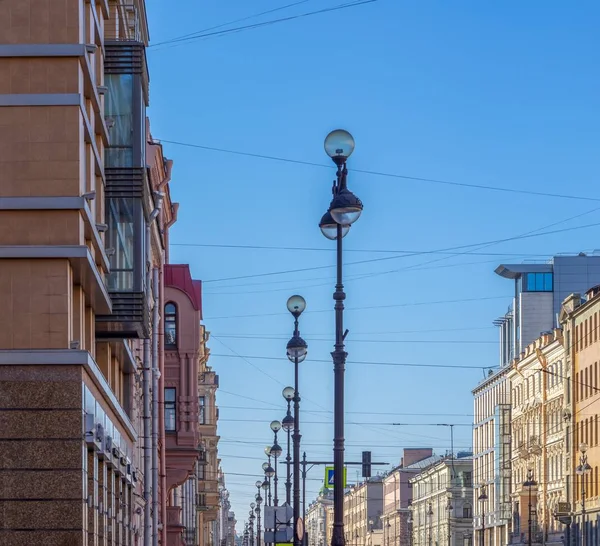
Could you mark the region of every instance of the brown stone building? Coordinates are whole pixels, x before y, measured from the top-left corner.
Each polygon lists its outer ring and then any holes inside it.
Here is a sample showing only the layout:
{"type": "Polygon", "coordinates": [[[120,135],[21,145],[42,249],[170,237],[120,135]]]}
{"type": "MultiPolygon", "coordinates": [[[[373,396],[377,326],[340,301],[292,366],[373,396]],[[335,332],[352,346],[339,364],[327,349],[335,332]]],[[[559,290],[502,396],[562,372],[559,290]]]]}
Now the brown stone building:
{"type": "MultiPolygon", "coordinates": [[[[166,450],[173,444],[165,428],[164,406],[168,397],[163,336],[166,323],[164,264],[168,262],[168,229],[176,219],[177,207],[170,199],[171,162],[164,158],[160,143],[152,140],[145,112],[148,104],[148,75],[145,54],[148,38],[144,0],[50,1],[4,0],[0,5],[0,300],[2,307],[0,339],[0,545],[166,545],[169,525],[181,525],[181,519],[168,518],[171,495],[181,477],[172,475],[166,450]]],[[[199,458],[200,437],[198,379],[205,372],[203,331],[195,314],[184,327],[196,332],[195,375],[187,378],[188,391],[179,402],[185,429],[175,442],[199,458]]]]}

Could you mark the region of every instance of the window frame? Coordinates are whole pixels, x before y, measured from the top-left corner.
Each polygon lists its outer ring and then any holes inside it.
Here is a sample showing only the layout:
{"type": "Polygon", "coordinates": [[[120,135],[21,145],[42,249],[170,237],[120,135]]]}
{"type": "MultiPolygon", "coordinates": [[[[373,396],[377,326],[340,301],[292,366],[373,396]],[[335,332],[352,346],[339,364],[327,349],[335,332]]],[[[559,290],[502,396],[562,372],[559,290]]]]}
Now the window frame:
{"type": "Polygon", "coordinates": [[[164,387],[164,414],[165,432],[172,433],[177,431],[177,391],[176,387],[164,387]],[[171,421],[170,415],[172,415],[173,429],[168,426],[171,421]],[[167,395],[168,392],[173,394],[171,401],[167,395]]]}
{"type": "Polygon", "coordinates": [[[206,413],[207,406],[206,403],[206,396],[202,395],[198,397],[198,421],[200,425],[204,425],[207,424],[206,413]]]}
{"type": "Polygon", "coordinates": [[[163,333],[165,341],[165,346],[170,347],[177,347],[178,343],[178,308],[176,303],[170,301],[165,304],[163,311],[164,313],[164,320],[163,333]],[[173,336],[174,340],[170,341],[168,335],[167,337],[168,328],[172,323],[173,329],[173,336]],[[172,312],[167,310],[170,306],[174,307],[172,312]]]}

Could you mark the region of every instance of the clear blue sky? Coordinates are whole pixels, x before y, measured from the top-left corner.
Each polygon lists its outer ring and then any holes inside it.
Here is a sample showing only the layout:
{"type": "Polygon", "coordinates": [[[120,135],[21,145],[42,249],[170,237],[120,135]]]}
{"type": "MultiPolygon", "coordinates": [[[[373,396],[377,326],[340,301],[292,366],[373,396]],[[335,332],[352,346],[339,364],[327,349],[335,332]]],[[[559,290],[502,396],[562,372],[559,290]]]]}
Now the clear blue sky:
{"type": "MultiPolygon", "coordinates": [[[[321,141],[330,130],[341,127],[351,130],[357,142],[350,168],[478,185],[599,198],[600,56],[600,5],[594,1],[430,1],[380,0],[370,4],[171,46],[150,49],[152,131],[156,138],[249,153],[327,164],[321,141]]],[[[268,422],[285,414],[281,388],[292,382],[292,367],[285,357],[285,345],[294,325],[285,311],[286,297],[299,292],[309,303],[300,328],[309,345],[309,357],[301,369],[303,441],[310,458],[331,458],[333,389],[331,357],[333,326],[333,268],[226,281],[219,279],[334,265],[333,245],[321,236],[317,223],[329,204],[332,169],[165,144],[165,154],[175,160],[171,192],[181,205],[178,222],[172,229],[173,244],[284,246],[292,250],[274,250],[172,246],[172,262],[190,263],[195,277],[204,280],[204,321],[212,335],[210,364],[220,373],[220,454],[240,529],[260,475],[264,446],[273,441],[268,422]]],[[[594,227],[494,245],[478,251],[500,255],[420,255],[346,267],[348,347],[347,414],[347,424],[347,459],[359,459],[361,450],[371,448],[374,460],[398,464],[403,447],[430,446],[442,454],[450,445],[448,430],[417,423],[471,423],[472,389],[483,377],[481,369],[456,370],[367,365],[351,361],[486,366],[497,365],[497,334],[491,321],[506,312],[513,286],[492,272],[497,264],[597,248],[600,229],[594,227]],[[393,427],[384,424],[401,421],[415,426],[393,427]]],[[[346,262],[394,256],[374,250],[431,250],[516,236],[600,207],[600,202],[535,196],[350,172],[349,185],[364,201],[365,211],[346,239],[346,262]]],[[[152,44],[293,3],[287,0],[147,0],[152,44]]],[[[308,0],[300,5],[216,29],[221,30],[334,6],[343,0],[308,0]]],[[[555,230],[599,222],[597,211],[551,228],[555,230]]],[[[456,448],[472,446],[469,427],[456,428],[456,448]]],[[[321,470],[313,470],[307,487],[310,500],[321,485],[321,470]]]]}

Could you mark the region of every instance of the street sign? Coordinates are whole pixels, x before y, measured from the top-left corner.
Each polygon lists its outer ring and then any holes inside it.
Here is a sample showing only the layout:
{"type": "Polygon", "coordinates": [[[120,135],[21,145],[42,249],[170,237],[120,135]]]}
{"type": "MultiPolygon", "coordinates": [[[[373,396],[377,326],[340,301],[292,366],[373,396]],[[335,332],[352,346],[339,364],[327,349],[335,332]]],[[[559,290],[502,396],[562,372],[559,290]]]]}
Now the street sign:
{"type": "MultiPolygon", "coordinates": [[[[332,488],[334,484],[334,466],[325,466],[325,481],[324,488],[332,488]]],[[[345,489],[347,486],[347,469],[348,468],[344,467],[343,478],[343,488],[345,489]]]]}

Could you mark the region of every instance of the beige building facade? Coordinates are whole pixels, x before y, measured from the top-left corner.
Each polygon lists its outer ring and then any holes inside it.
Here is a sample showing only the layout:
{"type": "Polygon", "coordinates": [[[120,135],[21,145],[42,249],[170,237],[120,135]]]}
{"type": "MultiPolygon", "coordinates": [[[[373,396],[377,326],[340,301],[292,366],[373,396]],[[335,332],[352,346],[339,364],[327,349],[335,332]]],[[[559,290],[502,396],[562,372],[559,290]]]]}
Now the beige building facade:
{"type": "Polygon", "coordinates": [[[410,479],[413,495],[410,507],[412,523],[412,546],[462,546],[466,543],[471,544],[470,538],[472,534],[474,501],[473,496],[473,461],[470,453],[453,457],[446,457],[439,462],[435,462],[410,479]]]}
{"type": "Polygon", "coordinates": [[[366,546],[370,536],[373,530],[378,530],[382,528],[383,502],[383,481],[381,477],[373,477],[362,483],[350,487],[344,497],[344,530],[347,544],[355,546],[366,546]]]}
{"type": "Polygon", "coordinates": [[[528,345],[520,358],[514,361],[508,376],[511,386],[511,421],[512,449],[511,453],[513,518],[510,544],[530,544],[561,545],[564,527],[555,519],[554,514],[558,512],[560,503],[567,501],[567,477],[565,456],[567,451],[567,439],[565,433],[565,392],[567,388],[564,343],[562,331],[557,329],[542,335],[539,339],[528,345]],[[531,513],[531,530],[529,523],[531,513]]]}

